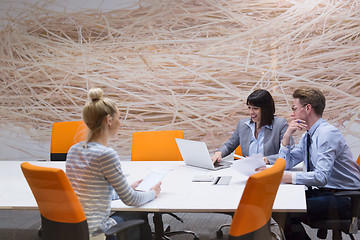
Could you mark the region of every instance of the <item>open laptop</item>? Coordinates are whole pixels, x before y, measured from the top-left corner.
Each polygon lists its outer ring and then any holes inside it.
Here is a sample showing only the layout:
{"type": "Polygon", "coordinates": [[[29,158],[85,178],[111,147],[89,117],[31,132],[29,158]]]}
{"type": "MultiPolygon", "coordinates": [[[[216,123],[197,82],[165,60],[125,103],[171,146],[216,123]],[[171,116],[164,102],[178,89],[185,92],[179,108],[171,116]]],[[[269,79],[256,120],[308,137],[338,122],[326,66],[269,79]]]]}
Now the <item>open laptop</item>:
{"type": "Polygon", "coordinates": [[[229,167],[233,163],[224,161],[218,162],[214,165],[211,159],[209,152],[205,143],[203,142],[196,141],[176,138],[175,139],[178,147],[180,151],[182,157],[186,165],[213,170],[218,170],[229,167]]]}

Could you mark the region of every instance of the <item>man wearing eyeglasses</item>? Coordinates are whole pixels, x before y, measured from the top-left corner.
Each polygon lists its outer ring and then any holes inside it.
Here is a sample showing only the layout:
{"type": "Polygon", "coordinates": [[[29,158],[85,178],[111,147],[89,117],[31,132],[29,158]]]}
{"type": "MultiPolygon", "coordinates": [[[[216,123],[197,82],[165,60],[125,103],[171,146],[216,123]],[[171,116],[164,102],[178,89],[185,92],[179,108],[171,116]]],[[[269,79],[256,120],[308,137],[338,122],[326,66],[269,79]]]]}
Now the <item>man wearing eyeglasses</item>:
{"type": "Polygon", "coordinates": [[[279,157],[286,159],[286,169],[290,169],[299,163],[304,162],[304,172],[288,173],[284,173],[282,181],[290,184],[300,184],[305,185],[309,188],[306,192],[307,206],[307,216],[300,216],[288,218],[284,231],[286,239],[310,239],[307,235],[300,222],[306,223],[308,219],[312,220],[333,219],[342,219],[351,218],[351,205],[350,198],[341,196],[334,196],[335,192],[347,190],[360,190],[360,168],[357,164],[344,138],[338,129],[321,118],[325,107],[325,97],[321,91],[313,88],[301,88],[294,91],[293,96],[294,99],[292,109],[291,121],[287,130],[284,135],[279,153],[279,157]],[[297,131],[306,131],[302,136],[300,142],[295,146],[290,146],[290,137],[297,131]]]}

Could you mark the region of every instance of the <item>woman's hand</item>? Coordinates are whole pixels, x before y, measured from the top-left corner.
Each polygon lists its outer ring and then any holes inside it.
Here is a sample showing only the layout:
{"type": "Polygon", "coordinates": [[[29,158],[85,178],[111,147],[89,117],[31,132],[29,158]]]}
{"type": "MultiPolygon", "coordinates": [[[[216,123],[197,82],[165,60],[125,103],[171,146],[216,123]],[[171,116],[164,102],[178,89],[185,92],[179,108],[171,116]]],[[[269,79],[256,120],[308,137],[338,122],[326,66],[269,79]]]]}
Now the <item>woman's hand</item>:
{"type": "Polygon", "coordinates": [[[134,182],[130,185],[134,190],[140,183],[141,181],[142,183],[143,179],[140,179],[140,180],[134,182]]]}
{"type": "Polygon", "coordinates": [[[213,156],[211,158],[213,163],[217,162],[215,161],[220,162],[222,158],[221,156],[221,152],[219,151],[218,151],[216,152],[215,152],[213,156]]]}
{"type": "Polygon", "coordinates": [[[156,198],[157,197],[161,190],[161,186],[162,182],[158,182],[157,184],[153,186],[150,190],[154,190],[156,194],[156,198]]]}
{"type": "Polygon", "coordinates": [[[265,166],[263,166],[255,169],[256,172],[260,172],[268,168],[265,166]]]}

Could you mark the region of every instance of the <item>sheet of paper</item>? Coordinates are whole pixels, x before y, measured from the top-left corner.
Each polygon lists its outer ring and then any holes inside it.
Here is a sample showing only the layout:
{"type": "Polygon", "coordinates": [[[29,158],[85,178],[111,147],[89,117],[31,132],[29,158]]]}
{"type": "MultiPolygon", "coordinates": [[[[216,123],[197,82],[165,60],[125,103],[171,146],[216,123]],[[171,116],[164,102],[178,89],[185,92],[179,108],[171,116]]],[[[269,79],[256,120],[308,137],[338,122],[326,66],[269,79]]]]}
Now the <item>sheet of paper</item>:
{"type": "Polygon", "coordinates": [[[237,160],[233,162],[232,168],[246,176],[249,176],[257,172],[255,170],[260,167],[266,166],[266,165],[261,154],[254,154],[252,156],[237,160]]]}
{"type": "Polygon", "coordinates": [[[151,172],[145,177],[135,189],[135,190],[142,191],[149,191],[151,188],[152,187],[160,181],[162,180],[165,175],[165,173],[159,172],[151,172]]]}

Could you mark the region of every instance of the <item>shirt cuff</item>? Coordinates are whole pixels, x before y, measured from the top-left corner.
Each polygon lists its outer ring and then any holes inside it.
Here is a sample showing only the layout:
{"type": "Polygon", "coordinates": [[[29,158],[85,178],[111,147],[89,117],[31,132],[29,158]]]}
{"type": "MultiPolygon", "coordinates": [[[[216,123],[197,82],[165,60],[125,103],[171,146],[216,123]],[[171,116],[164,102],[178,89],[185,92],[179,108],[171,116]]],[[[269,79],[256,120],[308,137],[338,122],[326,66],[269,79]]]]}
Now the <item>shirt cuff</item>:
{"type": "Polygon", "coordinates": [[[292,184],[294,184],[295,186],[296,182],[296,173],[291,173],[292,177],[292,184]]]}
{"type": "Polygon", "coordinates": [[[292,146],[289,145],[285,146],[281,144],[281,149],[284,151],[288,151],[288,149],[292,146]]]}

